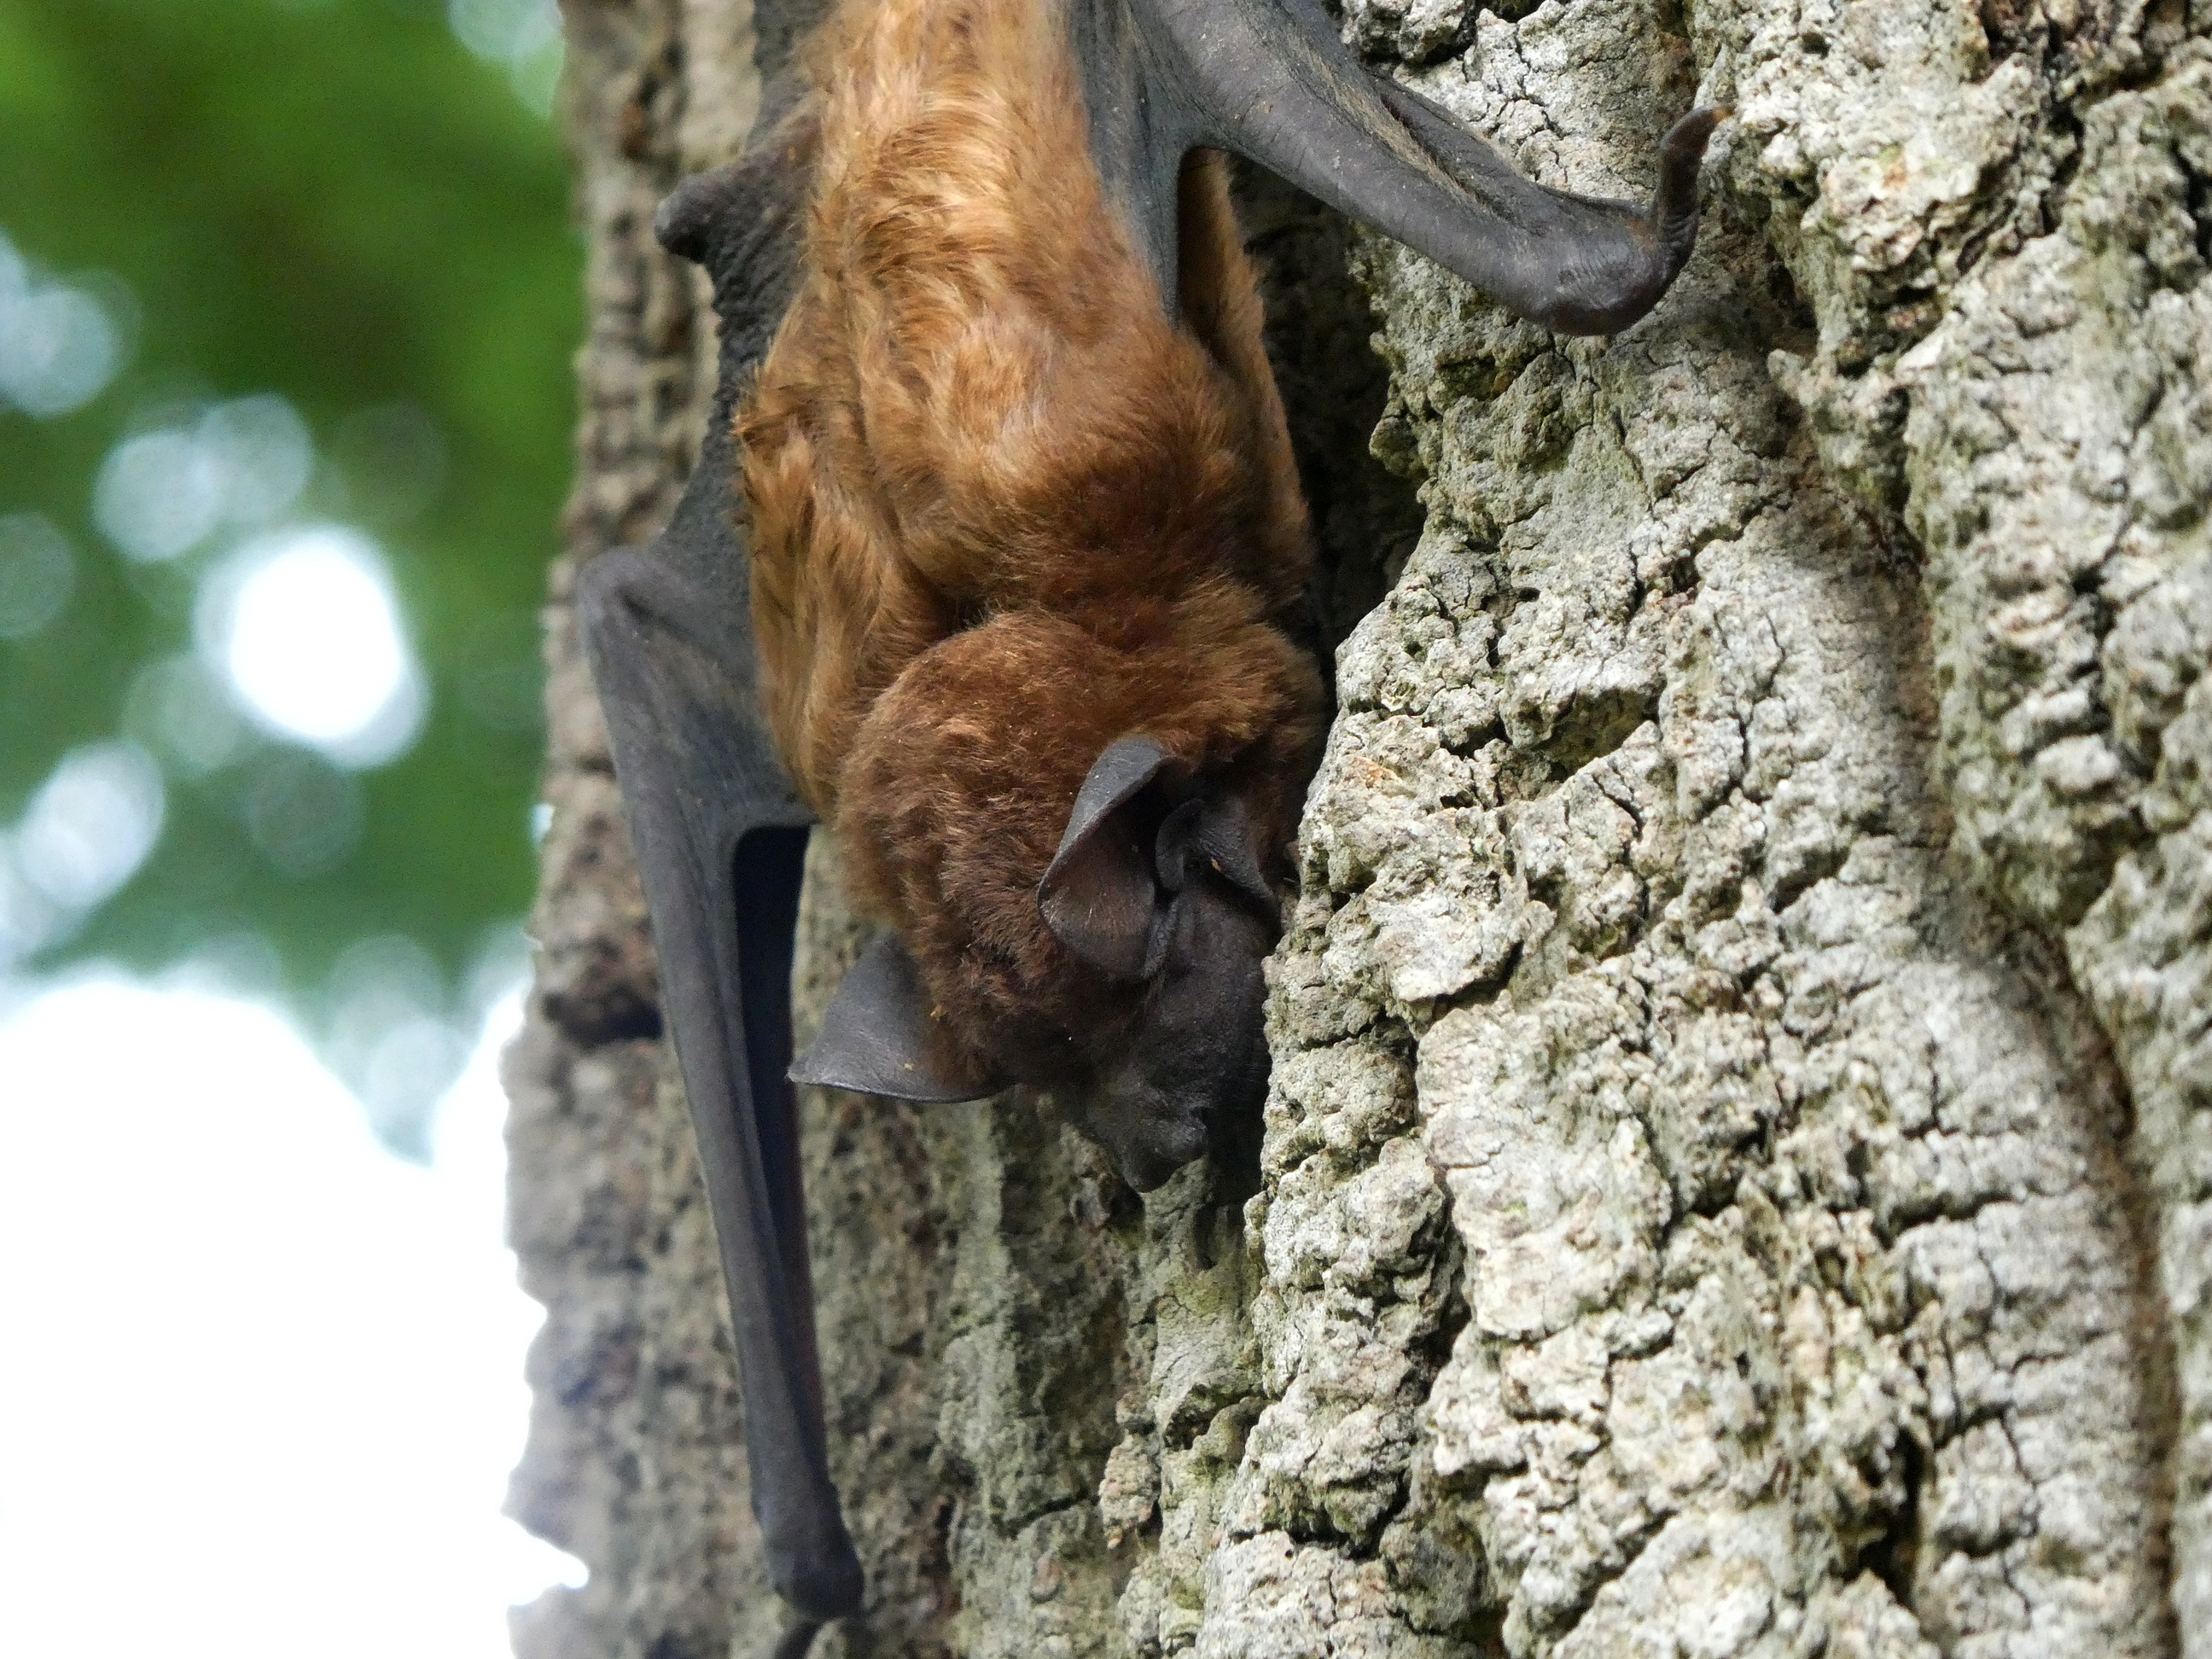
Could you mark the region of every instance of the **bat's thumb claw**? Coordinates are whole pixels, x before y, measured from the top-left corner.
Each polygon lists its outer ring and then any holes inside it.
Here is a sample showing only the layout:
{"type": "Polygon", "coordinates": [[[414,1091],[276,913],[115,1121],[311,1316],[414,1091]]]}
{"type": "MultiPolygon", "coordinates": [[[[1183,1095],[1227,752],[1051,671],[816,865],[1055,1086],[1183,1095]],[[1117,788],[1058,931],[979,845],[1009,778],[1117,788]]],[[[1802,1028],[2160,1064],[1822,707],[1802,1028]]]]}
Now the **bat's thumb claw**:
{"type": "Polygon", "coordinates": [[[744,182],[739,163],[685,178],[660,204],[655,214],[653,228],[656,240],[671,252],[696,263],[706,264],[720,228],[738,206],[744,182]]]}

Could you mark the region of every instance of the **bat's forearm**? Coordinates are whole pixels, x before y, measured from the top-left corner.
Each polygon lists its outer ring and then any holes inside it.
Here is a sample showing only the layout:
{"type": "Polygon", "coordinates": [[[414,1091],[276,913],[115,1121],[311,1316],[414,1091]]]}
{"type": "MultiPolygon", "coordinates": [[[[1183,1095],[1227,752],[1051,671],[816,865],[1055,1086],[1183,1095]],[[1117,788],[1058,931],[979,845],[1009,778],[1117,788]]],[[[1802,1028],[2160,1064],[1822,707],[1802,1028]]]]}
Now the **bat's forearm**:
{"type": "Polygon", "coordinates": [[[1698,165],[1720,112],[1699,112],[1678,123],[1662,143],[1658,191],[1649,210],[1553,191],[1528,180],[1423,96],[1363,69],[1310,0],[1109,0],[1154,21],[1146,36],[1176,93],[1170,104],[1188,112],[1190,140],[1237,150],[1278,173],[1331,206],[1437,259],[1512,311],[1564,333],[1617,332],[1645,314],[1671,284],[1695,242],[1698,165]]]}

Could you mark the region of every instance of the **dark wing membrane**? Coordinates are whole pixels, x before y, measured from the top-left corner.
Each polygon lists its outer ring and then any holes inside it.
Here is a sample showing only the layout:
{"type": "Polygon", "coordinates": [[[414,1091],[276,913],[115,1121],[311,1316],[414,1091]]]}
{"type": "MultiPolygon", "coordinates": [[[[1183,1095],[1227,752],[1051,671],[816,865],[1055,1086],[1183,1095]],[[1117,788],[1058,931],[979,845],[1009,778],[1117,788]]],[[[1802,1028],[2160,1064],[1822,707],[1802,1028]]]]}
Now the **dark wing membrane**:
{"type": "Polygon", "coordinates": [[[1553,191],[1524,179],[1430,100],[1360,65],[1314,0],[1077,0],[1070,13],[1100,170],[1150,258],[1164,293],[1175,293],[1175,184],[1183,151],[1198,144],[1242,153],[1339,210],[1438,260],[1512,311],[1565,333],[1618,332],[1648,312],[1677,275],[1695,242],[1698,162],[1721,112],[1700,111],[1680,120],[1662,141],[1660,178],[1650,208],[1553,191]]]}
{"type": "Polygon", "coordinates": [[[687,182],[664,210],[658,229],[672,248],[710,264],[724,320],[722,390],[697,466],[666,531],[644,550],[603,556],[580,573],[577,597],[590,662],[605,710],[654,932],[666,1023],[685,1079],[727,1285],[744,1405],[752,1499],[776,1589],[811,1621],[850,1615],[860,1607],[863,1577],[828,1474],[793,1092],[786,1077],[792,1051],[789,987],[802,861],[811,817],[781,767],[759,714],[746,550],[733,522],[728,404],[787,303],[793,240],[788,227],[806,185],[786,126],[743,163],[687,182]]]}

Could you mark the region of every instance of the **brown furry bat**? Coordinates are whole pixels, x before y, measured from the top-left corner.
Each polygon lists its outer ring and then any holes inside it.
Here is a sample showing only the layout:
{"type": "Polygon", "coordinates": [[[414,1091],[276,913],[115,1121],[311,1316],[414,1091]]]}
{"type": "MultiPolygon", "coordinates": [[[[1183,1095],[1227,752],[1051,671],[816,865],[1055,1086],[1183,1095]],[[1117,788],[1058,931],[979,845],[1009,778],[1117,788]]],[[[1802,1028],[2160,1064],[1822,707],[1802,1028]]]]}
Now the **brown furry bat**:
{"type": "Polygon", "coordinates": [[[725,1271],[745,1406],[753,1502],[773,1582],[801,1613],[776,1652],[802,1655],[820,1623],[860,1609],[866,1583],[828,1471],[792,1078],[913,1099],[966,1099],[1017,1079],[1054,1085],[1133,1185],[1152,1186],[1249,1114],[1265,1082],[1261,985],[1322,708],[1318,676],[1286,634],[1310,556],[1280,407],[1261,349],[1259,307],[1214,151],[1235,151],[1449,268],[1517,313],[1565,333],[1627,328],[1663,295],[1695,244],[1698,163],[1719,112],[1694,112],[1668,131],[1650,206],[1569,196],[1527,181],[1421,95],[1357,64],[1316,0],[840,0],[794,109],[772,76],[773,118],[730,166],[687,180],[663,205],[656,233],[714,277],[723,411],[670,523],[650,547],[593,560],[576,596],[631,825],[725,1271]],[[817,815],[835,826],[860,902],[890,926],[842,986],[814,1049],[792,1066],[788,984],[804,847],[817,815]],[[750,530],[729,499],[740,468],[750,530]]]}
{"type": "Polygon", "coordinates": [[[1044,1085],[1103,1082],[1085,1119],[1133,1183],[1150,1187],[1203,1148],[1205,1118],[1253,1091],[1260,980],[1324,706],[1316,667],[1283,631],[1308,578],[1310,540],[1282,410],[1261,342],[1261,309],[1217,153],[1195,152],[1179,179],[1179,292],[1164,296],[1103,194],[1062,22],[1037,0],[849,0],[817,43],[818,159],[798,294],[737,422],[752,537],[753,609],[769,727],[806,801],[835,828],[858,901],[905,941],[929,1012],[939,1092],[983,1092],[999,1078],[1044,1085]],[[1104,757],[1149,739],[1155,767],[1103,818],[1070,829],[1079,793],[1104,757]]]}

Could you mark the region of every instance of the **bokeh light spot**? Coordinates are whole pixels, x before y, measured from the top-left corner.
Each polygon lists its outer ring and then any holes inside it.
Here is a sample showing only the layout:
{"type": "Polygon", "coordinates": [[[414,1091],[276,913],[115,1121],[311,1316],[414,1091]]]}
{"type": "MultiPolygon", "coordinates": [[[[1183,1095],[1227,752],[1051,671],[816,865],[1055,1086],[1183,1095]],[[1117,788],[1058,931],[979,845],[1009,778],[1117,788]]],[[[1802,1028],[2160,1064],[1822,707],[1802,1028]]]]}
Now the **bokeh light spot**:
{"type": "Polygon", "coordinates": [[[284,398],[264,393],[217,404],[183,423],[172,422],[129,437],[114,447],[102,465],[94,489],[94,518],[101,530],[125,556],[143,563],[172,559],[199,545],[224,526],[251,528],[275,522],[298,503],[311,475],[314,458],[312,437],[304,421],[284,398]]]}
{"type": "Polygon", "coordinates": [[[275,732],[313,744],[337,763],[356,768],[381,764],[404,751],[417,733],[428,700],[403,635],[398,605],[378,547],[363,534],[341,526],[321,526],[279,533],[250,545],[209,580],[207,634],[241,704],[252,717],[275,732]]]}
{"type": "Polygon", "coordinates": [[[109,740],[70,750],[33,798],[12,838],[13,861],[24,879],[58,908],[87,910],[107,898],[135,874],[158,841],[164,817],[165,794],[159,770],[147,753],[132,743],[109,740]]]}
{"type": "Polygon", "coordinates": [[[398,934],[359,939],[343,953],[331,969],[325,994],[331,1012],[325,1048],[333,1067],[361,1098],[380,1140],[393,1153],[417,1163],[428,1159],[430,1110],[465,1061],[469,1043],[445,1018],[448,1000],[445,977],[433,956],[417,942],[398,934]]]}
{"type": "Polygon", "coordinates": [[[555,100],[563,56],[561,15],[554,0],[448,0],[448,18],[458,38],[477,58],[507,68],[517,97],[541,116],[550,114],[555,100]]]}
{"type": "Polygon", "coordinates": [[[469,716],[492,731],[510,734],[533,734],[544,730],[544,678],[540,623],[535,611],[517,609],[489,613],[475,620],[462,634],[455,655],[459,665],[453,684],[459,705],[469,716]]]}
{"type": "Polygon", "coordinates": [[[94,488],[94,519],[102,532],[127,556],[142,563],[177,557],[205,539],[221,522],[222,486],[210,457],[190,432],[165,430],[140,434],[118,444],[102,464],[94,488]]]}
{"type": "Polygon", "coordinates": [[[560,40],[560,15],[552,0],[448,0],[448,16],[456,35],[472,53],[487,61],[507,64],[532,55],[560,40]]]}
{"type": "Polygon", "coordinates": [[[0,398],[37,418],[49,418],[80,409],[105,389],[121,367],[125,351],[124,331],[95,295],[76,286],[40,281],[4,235],[0,235],[0,398]]]}
{"type": "Polygon", "coordinates": [[[299,499],[307,483],[313,461],[313,446],[306,422],[284,398],[265,394],[234,400],[210,410],[201,422],[198,438],[209,454],[222,488],[224,516],[234,524],[265,524],[289,510],[299,499]]]}

